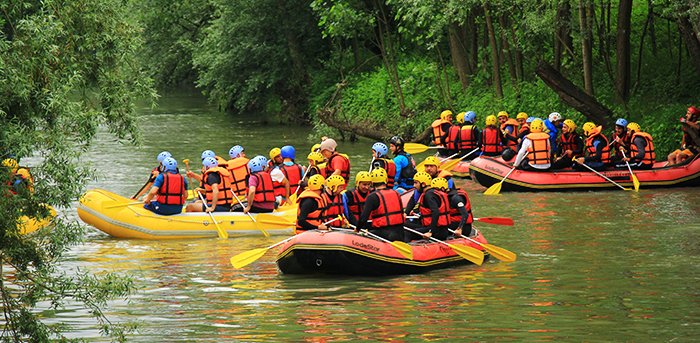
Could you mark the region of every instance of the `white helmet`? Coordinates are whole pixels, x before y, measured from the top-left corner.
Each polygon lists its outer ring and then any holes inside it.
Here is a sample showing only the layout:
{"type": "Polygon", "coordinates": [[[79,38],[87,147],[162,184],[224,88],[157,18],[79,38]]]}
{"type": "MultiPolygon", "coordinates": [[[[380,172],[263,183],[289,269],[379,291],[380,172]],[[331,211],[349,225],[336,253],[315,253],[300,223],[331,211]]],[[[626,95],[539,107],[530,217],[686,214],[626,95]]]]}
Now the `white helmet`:
{"type": "Polygon", "coordinates": [[[548,118],[550,122],[554,122],[560,120],[562,120],[562,117],[560,113],[556,112],[553,112],[549,114],[548,118]]]}

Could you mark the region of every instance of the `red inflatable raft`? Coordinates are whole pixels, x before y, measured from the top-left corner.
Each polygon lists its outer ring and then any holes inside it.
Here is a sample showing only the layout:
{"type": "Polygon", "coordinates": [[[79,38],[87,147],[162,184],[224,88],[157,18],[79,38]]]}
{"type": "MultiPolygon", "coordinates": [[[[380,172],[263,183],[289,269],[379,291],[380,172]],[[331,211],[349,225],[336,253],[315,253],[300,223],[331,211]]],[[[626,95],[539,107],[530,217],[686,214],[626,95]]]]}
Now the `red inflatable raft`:
{"type": "MultiPolygon", "coordinates": [[[[526,171],[515,169],[503,183],[501,191],[579,191],[583,190],[620,189],[619,187],[593,172],[589,171],[576,171],[569,169],[542,172],[526,171]]],[[[700,158],[696,158],[689,163],[667,167],[665,162],[657,162],[652,170],[632,170],[640,183],[640,189],[660,187],[677,187],[696,186],[700,185],[700,158]]],[[[494,184],[500,182],[512,168],[512,164],[507,164],[500,158],[491,158],[482,156],[473,160],[470,166],[470,172],[473,180],[485,187],[489,187],[494,184]]],[[[628,169],[617,169],[599,172],[603,175],[622,186],[628,188],[634,187],[628,169]]]]}
{"type": "MultiPolygon", "coordinates": [[[[413,256],[412,260],[403,256],[390,244],[350,231],[332,231],[328,232],[314,231],[307,231],[296,236],[282,246],[277,257],[277,264],[281,272],[289,274],[301,274],[320,273],[354,275],[366,275],[375,276],[422,273],[427,271],[472,263],[454,252],[451,248],[443,244],[435,242],[418,241],[410,243],[413,256]]],[[[488,254],[481,246],[462,238],[447,240],[451,244],[465,245],[484,251],[484,260],[488,259],[488,254]]],[[[482,243],[488,243],[478,231],[476,236],[471,238],[482,243]]]]}

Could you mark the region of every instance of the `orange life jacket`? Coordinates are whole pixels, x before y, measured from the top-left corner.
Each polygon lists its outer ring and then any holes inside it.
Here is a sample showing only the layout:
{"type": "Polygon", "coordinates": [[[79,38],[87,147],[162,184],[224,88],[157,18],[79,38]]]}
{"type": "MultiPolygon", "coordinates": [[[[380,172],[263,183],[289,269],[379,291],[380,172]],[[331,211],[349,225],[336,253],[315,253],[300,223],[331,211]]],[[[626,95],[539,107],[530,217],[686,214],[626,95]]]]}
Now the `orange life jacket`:
{"type": "MultiPolygon", "coordinates": [[[[561,148],[563,153],[568,150],[575,152],[578,150],[583,150],[578,146],[576,138],[578,136],[572,132],[567,132],[558,137],[559,145],[561,148]]],[[[572,156],[576,158],[576,155],[572,156]]]]}
{"type": "Polygon", "coordinates": [[[343,202],[342,197],[340,194],[333,196],[328,195],[324,190],[321,195],[326,203],[326,206],[324,210],[324,220],[327,221],[336,218],[344,212],[343,202]]]}
{"type": "Polygon", "coordinates": [[[301,181],[303,174],[303,170],[300,165],[296,163],[290,166],[286,165],[281,166],[281,170],[285,176],[289,183],[290,189],[290,197],[296,190],[298,194],[300,191],[300,187],[298,187],[301,181]]]}
{"type": "Polygon", "coordinates": [[[349,180],[350,170],[350,163],[348,159],[344,156],[335,152],[334,152],[332,156],[328,159],[326,166],[326,171],[324,177],[332,175],[335,170],[331,167],[333,159],[340,158],[343,160],[343,166],[340,170],[340,174],[345,180],[346,187],[349,180]]]}
{"type": "Polygon", "coordinates": [[[418,202],[420,203],[419,212],[421,215],[421,221],[423,226],[427,227],[431,225],[432,221],[432,213],[430,208],[424,202],[425,195],[429,192],[433,193],[438,197],[440,202],[438,222],[437,225],[439,227],[444,227],[448,226],[450,221],[449,208],[449,201],[446,193],[440,190],[433,188],[429,188],[421,194],[418,202]]]}
{"type": "MultiPolygon", "coordinates": [[[[465,209],[468,213],[468,217],[465,224],[471,224],[473,221],[473,217],[471,205],[468,195],[464,190],[460,189],[456,189],[453,193],[452,190],[448,195],[448,199],[458,195],[462,196],[466,201],[464,205],[465,209]]],[[[451,223],[458,223],[461,221],[462,217],[461,213],[459,212],[458,208],[454,208],[450,206],[449,213],[451,223]]]]}
{"type": "Polygon", "coordinates": [[[158,203],[170,205],[183,205],[185,201],[183,195],[185,191],[185,180],[183,176],[178,173],[176,174],[165,172],[163,175],[163,183],[160,188],[159,186],[157,199],[158,203]]]}
{"type": "Polygon", "coordinates": [[[596,148],[593,144],[595,138],[599,136],[602,138],[602,142],[598,144],[603,144],[601,158],[601,162],[606,163],[610,163],[610,154],[609,141],[602,133],[598,132],[590,135],[586,140],[586,150],[590,156],[596,156],[596,148]]]}
{"type": "Polygon", "coordinates": [[[218,173],[221,181],[218,185],[218,194],[217,205],[222,205],[231,204],[233,201],[233,196],[229,181],[230,173],[225,169],[221,167],[216,167],[206,170],[202,179],[203,183],[206,193],[206,199],[208,203],[212,203],[213,197],[213,190],[211,186],[207,182],[208,177],[213,173],[218,173]]]}
{"type": "Polygon", "coordinates": [[[528,123],[524,123],[519,127],[518,132],[518,134],[521,134],[527,131],[528,133],[530,130],[530,128],[528,123]]]}
{"type": "Polygon", "coordinates": [[[230,180],[232,190],[239,196],[245,196],[247,191],[246,182],[246,177],[248,176],[249,172],[247,165],[250,159],[243,157],[239,157],[228,161],[226,167],[231,175],[230,180]]]}
{"type": "Polygon", "coordinates": [[[379,158],[374,161],[378,161],[380,165],[387,173],[387,188],[393,188],[393,187],[395,180],[396,170],[396,166],[393,161],[394,160],[382,158],[379,158]]]}
{"type": "Polygon", "coordinates": [[[643,158],[641,162],[644,164],[649,164],[653,165],[655,163],[656,153],[655,155],[653,140],[651,135],[645,132],[635,132],[632,136],[631,140],[632,144],[630,144],[630,148],[631,156],[627,157],[635,156],[639,151],[637,147],[633,142],[637,136],[644,138],[647,144],[645,149],[645,153],[643,158]]]}
{"type": "MultiPolygon", "coordinates": [[[[512,150],[516,150],[517,148],[517,135],[518,131],[517,131],[519,124],[516,119],[510,118],[500,126],[501,131],[505,131],[508,126],[512,127],[512,134],[507,134],[508,137],[506,145],[512,149],[512,150]],[[514,140],[510,138],[515,138],[515,140],[514,140]]],[[[504,136],[506,135],[505,133],[504,136]]]]}
{"type": "Polygon", "coordinates": [[[624,147],[628,152],[631,141],[631,135],[630,135],[628,130],[626,130],[624,135],[620,137],[619,142],[615,141],[616,136],[617,138],[617,133],[613,132],[611,136],[611,139],[613,142],[611,146],[613,151],[617,154],[615,155],[621,156],[620,151],[620,147],[624,147]]]}
{"type": "MultiPolygon", "coordinates": [[[[275,198],[272,179],[269,173],[264,171],[260,171],[250,174],[248,179],[248,181],[250,177],[255,177],[258,181],[255,191],[254,199],[253,199],[255,203],[275,202],[275,198]]],[[[249,181],[246,182],[249,184],[249,181]]]]}
{"type": "Polygon", "coordinates": [[[534,165],[547,164],[551,164],[551,149],[549,137],[548,133],[540,132],[536,132],[534,133],[530,133],[525,137],[531,141],[531,146],[527,150],[528,152],[527,157],[530,164],[534,165]]]}
{"type": "Polygon", "coordinates": [[[500,153],[505,149],[502,145],[501,137],[500,133],[496,128],[492,127],[485,127],[482,133],[482,151],[485,153],[500,153]]]}
{"type": "Polygon", "coordinates": [[[372,192],[378,195],[379,206],[370,213],[371,224],[373,228],[380,228],[397,225],[403,225],[405,221],[405,218],[403,210],[403,205],[399,193],[392,189],[383,189],[372,192]]]}
{"type": "Polygon", "coordinates": [[[475,149],[477,146],[477,138],[474,130],[475,126],[473,125],[465,125],[461,126],[452,126],[448,132],[448,143],[446,144],[449,149],[460,150],[464,150],[475,149]]]}
{"type": "MultiPolygon", "coordinates": [[[[317,226],[323,223],[323,211],[326,207],[326,203],[324,199],[320,195],[313,191],[309,190],[304,190],[299,196],[297,200],[297,204],[301,203],[302,199],[311,198],[315,200],[317,204],[317,209],[311,213],[307,214],[306,220],[311,224],[317,226]]],[[[301,231],[305,231],[299,224],[297,220],[295,233],[299,233],[301,231]]],[[[301,206],[298,206],[297,213],[297,219],[300,215],[301,206]]]]}
{"type": "Polygon", "coordinates": [[[439,146],[445,144],[442,140],[442,136],[446,134],[446,132],[443,128],[443,124],[451,124],[450,122],[440,119],[436,119],[431,125],[433,132],[433,141],[434,145],[439,146]]]}
{"type": "Polygon", "coordinates": [[[364,196],[360,193],[358,189],[354,189],[354,190],[343,193],[347,198],[351,198],[353,200],[346,203],[349,203],[348,208],[349,212],[358,219],[364,207],[366,201],[366,197],[370,194],[365,194],[364,196]]]}

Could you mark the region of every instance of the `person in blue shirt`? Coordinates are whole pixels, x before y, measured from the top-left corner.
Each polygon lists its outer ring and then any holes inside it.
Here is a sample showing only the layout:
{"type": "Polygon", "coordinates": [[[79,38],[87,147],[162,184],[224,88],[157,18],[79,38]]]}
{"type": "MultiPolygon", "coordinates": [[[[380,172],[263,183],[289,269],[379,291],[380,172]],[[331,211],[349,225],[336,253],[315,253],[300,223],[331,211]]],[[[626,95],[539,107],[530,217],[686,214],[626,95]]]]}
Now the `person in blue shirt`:
{"type": "Polygon", "coordinates": [[[558,135],[563,125],[563,118],[561,114],[557,112],[553,112],[549,114],[548,119],[544,121],[545,126],[548,131],[551,146],[555,148],[558,135]]]}
{"type": "Polygon", "coordinates": [[[403,148],[404,142],[400,136],[394,136],[389,140],[390,145],[389,147],[395,157],[393,159],[396,169],[395,180],[393,188],[401,193],[406,190],[413,188],[413,176],[416,172],[415,166],[415,162],[410,154],[406,153],[403,148]]]}
{"type": "Polygon", "coordinates": [[[163,167],[163,172],[159,173],[154,180],[153,186],[149,192],[144,198],[144,208],[145,208],[157,214],[166,215],[178,214],[182,212],[183,205],[187,197],[187,189],[188,185],[187,181],[179,172],[177,165],[177,161],[171,157],[164,159],[162,163],[163,167]],[[150,200],[157,196],[156,200],[152,201],[150,200]]]}

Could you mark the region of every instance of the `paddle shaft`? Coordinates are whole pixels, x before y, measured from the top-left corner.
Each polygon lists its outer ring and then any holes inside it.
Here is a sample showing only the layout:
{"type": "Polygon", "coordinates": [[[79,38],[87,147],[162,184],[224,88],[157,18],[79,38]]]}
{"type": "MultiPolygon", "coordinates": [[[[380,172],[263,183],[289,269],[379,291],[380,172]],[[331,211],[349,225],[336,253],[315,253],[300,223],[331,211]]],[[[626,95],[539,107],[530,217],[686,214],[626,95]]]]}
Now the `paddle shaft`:
{"type": "MultiPolygon", "coordinates": [[[[630,166],[629,161],[625,161],[627,167],[631,175],[632,180],[635,191],[638,191],[639,186],[638,185],[639,183],[630,166]]],[[[620,151],[625,159],[627,159],[627,158],[623,150],[621,149],[620,151]]]]}
{"type": "Polygon", "coordinates": [[[628,190],[619,184],[605,176],[589,166],[584,163],[579,163],[577,159],[574,159],[574,161],[578,163],[596,174],[600,176],[606,180],[610,182],[623,190],[628,190]]]}
{"type": "MultiPolygon", "coordinates": [[[[219,238],[228,239],[228,234],[226,231],[222,230],[215,218],[211,212],[207,212],[212,220],[216,226],[218,234],[219,234],[219,238]]],[[[209,209],[209,207],[205,199],[201,193],[197,192],[205,208],[205,209],[209,209]]]]}
{"type": "MultiPolygon", "coordinates": [[[[303,175],[299,181],[299,183],[296,188],[293,194],[297,194],[298,191],[300,187],[303,180],[304,180],[308,173],[310,169],[310,164],[306,169],[303,175]]],[[[290,196],[291,198],[291,195],[290,196]]]]}
{"type": "MultiPolygon", "coordinates": [[[[189,163],[189,159],[184,159],[183,162],[184,163],[186,168],[186,172],[190,173],[189,163]]],[[[193,183],[192,178],[188,176],[188,180],[189,180],[190,187],[195,187],[193,183]]]]}
{"type": "MultiPolygon", "coordinates": [[[[250,212],[245,212],[256,225],[257,228],[263,233],[265,237],[270,237],[269,233],[264,229],[258,226],[257,221],[252,215],[250,212]]],[[[233,194],[236,200],[242,206],[243,206],[240,199],[237,195],[236,192],[232,191],[231,193],[233,194]]]]}

